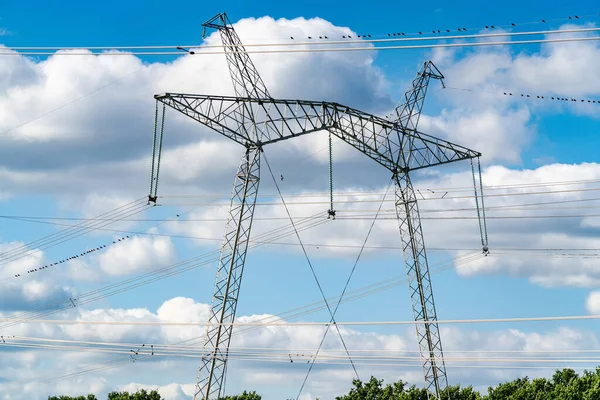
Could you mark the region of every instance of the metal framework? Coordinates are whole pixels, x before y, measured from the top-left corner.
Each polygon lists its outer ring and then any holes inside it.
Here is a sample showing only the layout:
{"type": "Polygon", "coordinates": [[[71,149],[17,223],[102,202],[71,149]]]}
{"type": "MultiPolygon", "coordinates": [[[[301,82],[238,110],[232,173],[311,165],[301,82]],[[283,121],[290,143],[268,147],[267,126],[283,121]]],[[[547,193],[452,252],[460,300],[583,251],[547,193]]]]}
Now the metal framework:
{"type": "MultiPolygon", "coordinates": [[[[156,100],[184,114],[245,147],[246,151],[235,179],[230,212],[226,227],[202,361],[198,375],[196,399],[212,400],[221,396],[229,346],[241,282],[259,182],[259,165],[260,153],[265,145],[318,131],[327,130],[392,172],[396,188],[396,207],[415,320],[425,322],[416,325],[427,390],[433,390],[437,398],[447,385],[447,380],[437,319],[417,201],[409,176],[410,171],[477,157],[482,154],[467,148],[426,134],[416,129],[430,79],[442,80],[443,76],[431,61],[424,63],[394,111],[394,119],[386,119],[334,102],[279,99],[272,98],[226,15],[222,13],[205,23],[203,27],[217,29],[222,39],[236,96],[228,96],[167,93],[154,96],[156,100]]],[[[153,177],[151,182],[157,181],[158,163],[153,161],[153,177]]],[[[156,200],[157,185],[153,185],[149,198],[156,200]]],[[[162,143],[162,129],[155,139],[155,143],[162,143]]],[[[154,157],[160,157],[160,151],[154,157]]]]}

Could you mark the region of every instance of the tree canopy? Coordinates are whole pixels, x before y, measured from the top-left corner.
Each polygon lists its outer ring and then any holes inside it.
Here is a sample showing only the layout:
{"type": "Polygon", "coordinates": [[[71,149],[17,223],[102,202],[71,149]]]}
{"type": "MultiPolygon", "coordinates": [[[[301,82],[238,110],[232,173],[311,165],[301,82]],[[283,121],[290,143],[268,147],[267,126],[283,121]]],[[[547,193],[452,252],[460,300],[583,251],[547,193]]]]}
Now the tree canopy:
{"type": "MultiPolygon", "coordinates": [[[[495,387],[489,387],[487,393],[482,395],[471,387],[450,386],[442,394],[442,399],[457,400],[587,400],[600,399],[600,367],[593,372],[586,371],[580,376],[572,369],[557,370],[551,379],[539,378],[531,380],[527,377],[521,378],[511,381],[502,383],[495,387]]],[[[372,377],[366,384],[358,380],[353,380],[353,386],[348,394],[335,398],[339,400],[427,400],[427,394],[425,389],[412,386],[408,387],[404,382],[400,381],[390,384],[384,385],[382,380],[372,377]]]]}
{"type": "MultiPolygon", "coordinates": [[[[580,376],[572,369],[557,370],[550,379],[544,378],[530,379],[526,377],[502,383],[494,387],[489,387],[486,394],[481,394],[469,386],[449,386],[442,394],[442,399],[456,400],[600,400],[600,367],[593,371],[584,371],[580,376]]],[[[364,382],[355,379],[348,394],[336,397],[335,400],[427,400],[427,391],[414,385],[410,386],[401,380],[390,384],[384,384],[383,380],[371,377],[369,381],[364,382]]],[[[148,392],[143,389],[135,393],[121,392],[110,392],[107,400],[164,400],[157,391],[148,392]]],[[[218,400],[261,400],[262,396],[253,391],[249,392],[245,391],[240,394],[221,398],[218,400]]],[[[98,400],[95,395],[90,394],[86,396],[73,397],[65,396],[50,396],[47,400],[98,400]]]]}
{"type": "MultiPolygon", "coordinates": [[[[107,400],[163,400],[159,393],[155,390],[149,392],[143,389],[142,389],[134,393],[130,393],[126,391],[122,392],[112,392],[108,394],[107,400]]],[[[92,394],[88,394],[87,396],[69,397],[71,396],[49,396],[47,400],[98,400],[96,396],[92,394]]]]}
{"type": "Polygon", "coordinates": [[[223,397],[218,400],[261,400],[262,396],[258,394],[254,391],[250,392],[244,391],[242,394],[230,396],[223,397]]]}

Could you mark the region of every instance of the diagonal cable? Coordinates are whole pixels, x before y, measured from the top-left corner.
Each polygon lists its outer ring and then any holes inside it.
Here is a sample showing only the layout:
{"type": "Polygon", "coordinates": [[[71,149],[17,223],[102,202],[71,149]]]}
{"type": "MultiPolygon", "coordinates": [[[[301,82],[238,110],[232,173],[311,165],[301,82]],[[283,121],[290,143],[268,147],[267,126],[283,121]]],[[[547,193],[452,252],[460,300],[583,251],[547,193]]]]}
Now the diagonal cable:
{"type": "Polygon", "coordinates": [[[277,191],[288,216],[293,229],[298,240],[316,283],[319,289],[321,295],[328,310],[331,317],[331,322],[336,328],[342,344],[345,349],[354,371],[358,379],[360,379],[345,342],[338,326],[336,325],[334,315],[328,302],[318,278],[300,236],[283,196],[266,156],[263,151],[265,162],[269,171],[277,191]]]}
{"type": "MultiPolygon", "coordinates": [[[[331,323],[335,323],[334,318],[346,292],[363,252],[374,226],[380,212],[384,204],[389,191],[393,183],[392,179],[386,190],[373,220],[353,266],[342,292],[338,300],[335,308],[332,314],[331,323]]],[[[319,345],[302,384],[296,399],[298,400],[311,372],[329,331],[329,326],[327,326],[319,345]]],[[[353,361],[348,353],[351,362],[353,361]]]]}

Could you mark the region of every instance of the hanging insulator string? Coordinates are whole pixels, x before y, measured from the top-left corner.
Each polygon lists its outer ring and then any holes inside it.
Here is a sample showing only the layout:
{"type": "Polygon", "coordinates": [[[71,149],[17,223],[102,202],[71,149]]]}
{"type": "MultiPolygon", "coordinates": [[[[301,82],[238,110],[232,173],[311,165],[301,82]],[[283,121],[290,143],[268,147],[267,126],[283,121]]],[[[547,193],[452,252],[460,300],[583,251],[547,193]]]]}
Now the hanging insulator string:
{"type": "Polygon", "coordinates": [[[152,169],[150,185],[149,196],[149,202],[155,202],[156,200],[154,191],[155,169],[156,144],[157,132],[158,112],[159,102],[160,101],[156,100],[155,111],[154,125],[153,138],[152,161],[152,169]]]}
{"type": "Polygon", "coordinates": [[[334,209],[333,198],[333,171],[332,148],[332,135],[330,131],[329,133],[329,174],[330,196],[330,208],[328,211],[328,219],[330,218],[335,219],[335,217],[336,213],[334,209]]]}
{"type": "Polygon", "coordinates": [[[489,252],[488,245],[488,240],[487,227],[485,211],[484,200],[483,188],[482,175],[481,165],[480,161],[480,157],[478,157],[477,160],[478,164],[479,178],[480,183],[481,205],[483,225],[484,241],[485,241],[484,248],[484,252],[489,252]]]}
{"type": "Polygon", "coordinates": [[[161,161],[162,149],[164,133],[164,125],[166,105],[163,103],[162,109],[161,124],[160,131],[159,144],[157,154],[156,172],[155,191],[155,197],[157,191],[159,179],[160,161],[161,161]]]}
{"type": "MultiPolygon", "coordinates": [[[[477,184],[475,170],[473,160],[472,158],[470,161],[471,162],[473,182],[475,199],[476,203],[476,207],[478,218],[482,248],[484,254],[488,254],[487,239],[487,233],[484,235],[482,220],[482,216],[480,207],[479,202],[479,196],[477,188],[477,184]]],[[[482,182],[482,180],[479,181],[482,182]]]]}

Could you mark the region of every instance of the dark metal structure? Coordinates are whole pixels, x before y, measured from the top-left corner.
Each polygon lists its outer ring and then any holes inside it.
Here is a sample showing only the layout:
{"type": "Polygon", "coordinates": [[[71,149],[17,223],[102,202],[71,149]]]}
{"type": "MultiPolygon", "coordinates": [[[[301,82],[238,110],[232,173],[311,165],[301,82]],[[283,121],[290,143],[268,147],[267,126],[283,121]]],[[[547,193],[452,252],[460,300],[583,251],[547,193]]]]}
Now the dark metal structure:
{"type": "MultiPolygon", "coordinates": [[[[430,79],[442,80],[443,76],[432,62],[425,62],[406,92],[403,100],[396,106],[394,118],[386,119],[334,102],[276,99],[271,96],[225,13],[216,16],[202,26],[218,30],[223,43],[236,96],[228,96],[169,93],[156,95],[157,102],[163,103],[162,117],[157,110],[157,126],[164,116],[164,105],[169,106],[245,147],[246,150],[236,174],[224,241],[222,247],[202,361],[198,375],[196,399],[216,399],[221,395],[236,308],[251,229],[260,176],[260,153],[265,145],[318,131],[326,130],[346,142],[390,171],[395,182],[396,191],[395,204],[401,234],[415,320],[425,322],[416,325],[426,384],[438,397],[447,384],[447,380],[437,319],[417,201],[409,175],[410,171],[477,157],[480,153],[418,131],[417,125],[430,79]]],[[[150,199],[156,200],[160,151],[155,151],[150,199]]],[[[159,135],[155,133],[155,145],[162,143],[162,128],[159,135]]]]}

